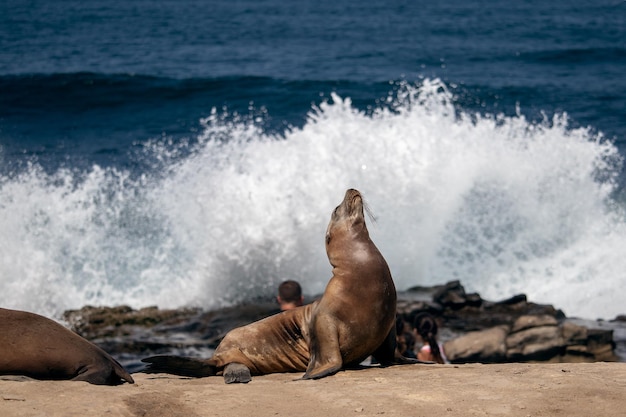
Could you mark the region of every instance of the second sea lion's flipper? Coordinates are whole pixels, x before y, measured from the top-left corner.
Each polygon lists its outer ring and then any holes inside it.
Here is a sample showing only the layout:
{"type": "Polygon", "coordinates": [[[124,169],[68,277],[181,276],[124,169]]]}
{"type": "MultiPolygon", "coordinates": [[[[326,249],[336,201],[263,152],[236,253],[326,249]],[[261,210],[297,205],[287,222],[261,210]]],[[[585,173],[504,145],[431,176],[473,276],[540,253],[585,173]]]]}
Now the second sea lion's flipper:
{"type": "Polygon", "coordinates": [[[148,373],[166,373],[183,376],[196,377],[204,377],[217,375],[217,368],[213,365],[206,363],[209,361],[197,359],[175,356],[155,356],[142,359],[142,362],[149,364],[143,372],[148,373]]]}

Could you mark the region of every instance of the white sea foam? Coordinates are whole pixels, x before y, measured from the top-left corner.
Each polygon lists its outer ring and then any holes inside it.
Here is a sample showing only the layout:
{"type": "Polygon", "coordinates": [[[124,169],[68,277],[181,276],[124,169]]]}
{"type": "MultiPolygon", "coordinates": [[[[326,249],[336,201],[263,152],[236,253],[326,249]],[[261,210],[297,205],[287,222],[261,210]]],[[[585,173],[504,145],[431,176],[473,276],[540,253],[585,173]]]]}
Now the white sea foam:
{"type": "Polygon", "coordinates": [[[252,119],[225,117],[215,112],[205,120],[202,135],[185,148],[153,145],[147,153],[160,163],[157,169],[138,177],[113,169],[94,168],[87,173],[62,170],[50,176],[34,165],[19,175],[0,179],[0,305],[57,316],[62,310],[87,304],[176,307],[193,304],[209,308],[271,293],[283,278],[299,279],[308,295],[321,292],[332,272],[324,251],[324,234],[330,214],[350,186],[361,190],[378,221],[369,221],[370,234],[390,264],[398,289],[441,283],[455,278],[487,299],[501,299],[524,291],[532,301],[550,303],[572,315],[610,318],[624,311],[623,296],[626,292],[626,223],[622,208],[610,198],[620,163],[617,148],[585,129],[569,130],[565,115],[557,115],[539,126],[519,117],[469,115],[456,107],[442,82],[425,80],[419,87],[405,85],[384,105],[368,114],[355,109],[348,98],[335,97],[312,110],[306,123],[277,137],[264,133],[252,119]]]}

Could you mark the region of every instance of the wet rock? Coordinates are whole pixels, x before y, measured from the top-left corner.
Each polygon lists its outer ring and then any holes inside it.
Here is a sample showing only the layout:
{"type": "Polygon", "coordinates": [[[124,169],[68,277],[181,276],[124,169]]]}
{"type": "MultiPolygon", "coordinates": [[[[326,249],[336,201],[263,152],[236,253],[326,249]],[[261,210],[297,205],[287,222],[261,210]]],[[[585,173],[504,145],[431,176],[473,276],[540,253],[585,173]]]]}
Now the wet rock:
{"type": "Polygon", "coordinates": [[[135,310],[127,306],[105,307],[86,306],[78,310],[67,310],[62,317],[70,329],[96,344],[120,361],[128,369],[133,372],[143,369],[144,365],[139,360],[144,357],[161,354],[208,357],[227,332],[235,328],[263,318],[277,311],[277,304],[259,301],[259,303],[229,307],[212,311],[203,311],[197,308],[167,309],[161,310],[156,307],[149,307],[135,310]]]}
{"type": "Polygon", "coordinates": [[[592,354],[595,360],[604,361],[612,361],[616,360],[614,352],[616,345],[613,339],[613,330],[592,329],[588,329],[588,336],[586,345],[589,353],[592,354]]]}
{"type": "Polygon", "coordinates": [[[133,333],[138,328],[149,328],[164,322],[184,322],[200,313],[200,309],[182,309],[160,310],[156,307],[147,307],[139,310],[135,310],[128,306],[103,307],[86,306],[78,310],[69,310],[64,312],[63,319],[73,331],[90,340],[108,337],[126,336],[133,333]]]}
{"type": "Polygon", "coordinates": [[[541,360],[547,360],[557,355],[563,346],[560,330],[556,323],[553,325],[545,325],[527,328],[519,331],[510,333],[506,338],[507,352],[507,358],[516,361],[541,360]]]}
{"type": "Polygon", "coordinates": [[[507,299],[503,300],[496,303],[496,304],[503,305],[515,305],[520,304],[527,303],[527,296],[524,294],[519,294],[507,299]]]}
{"type": "Polygon", "coordinates": [[[586,343],[588,336],[588,332],[586,327],[575,324],[567,321],[562,324],[561,328],[561,332],[565,345],[573,345],[586,343]]]}
{"type": "Polygon", "coordinates": [[[461,363],[476,362],[491,363],[502,362],[506,357],[507,349],[505,341],[509,331],[509,326],[501,325],[489,329],[470,332],[464,335],[449,341],[443,344],[443,349],[448,359],[451,363],[461,363]]]}
{"type": "Polygon", "coordinates": [[[518,332],[527,329],[543,326],[557,326],[558,322],[555,317],[548,315],[526,315],[520,317],[516,319],[511,329],[511,333],[518,332]]]}
{"type": "Polygon", "coordinates": [[[433,296],[433,301],[445,307],[455,309],[459,309],[467,305],[467,298],[464,287],[460,283],[459,281],[452,281],[438,288],[433,296]]]}

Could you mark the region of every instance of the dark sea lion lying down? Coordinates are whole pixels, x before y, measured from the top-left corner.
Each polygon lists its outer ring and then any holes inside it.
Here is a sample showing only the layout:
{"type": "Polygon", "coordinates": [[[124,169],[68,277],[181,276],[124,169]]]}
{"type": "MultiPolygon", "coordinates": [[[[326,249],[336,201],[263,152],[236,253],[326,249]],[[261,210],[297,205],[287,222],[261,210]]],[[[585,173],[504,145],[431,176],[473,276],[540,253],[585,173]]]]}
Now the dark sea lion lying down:
{"type": "Polygon", "coordinates": [[[83,381],[100,385],[118,385],[124,381],[134,383],[133,379],[123,367],[102,349],[50,319],[33,313],[0,308],[0,375],[21,375],[37,379],[52,380],[68,380],[83,381]]]}
{"type": "Polygon", "coordinates": [[[370,238],[365,222],[362,197],[358,190],[351,189],[346,192],[344,200],[333,212],[326,233],[326,248],[333,274],[321,298],[311,304],[281,313],[230,331],[219,345],[212,358],[204,360],[169,356],[158,356],[142,359],[150,364],[145,371],[149,373],[161,372],[198,377],[216,375],[222,372],[226,383],[250,381],[252,375],[282,372],[305,372],[303,379],[315,379],[331,375],[343,368],[357,365],[371,355],[383,366],[421,362],[396,355],[395,315],[396,311],[396,291],[387,263],[370,238]]]}

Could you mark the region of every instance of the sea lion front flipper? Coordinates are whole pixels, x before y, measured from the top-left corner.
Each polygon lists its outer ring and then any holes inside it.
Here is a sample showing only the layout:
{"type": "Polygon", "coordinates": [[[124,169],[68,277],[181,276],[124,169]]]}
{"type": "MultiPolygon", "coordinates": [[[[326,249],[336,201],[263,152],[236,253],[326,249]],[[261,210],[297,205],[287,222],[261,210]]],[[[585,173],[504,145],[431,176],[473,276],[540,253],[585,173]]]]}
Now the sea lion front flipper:
{"type": "Polygon", "coordinates": [[[302,379],[316,379],[331,375],[339,371],[342,367],[343,363],[339,346],[339,341],[338,332],[336,326],[336,321],[324,315],[321,315],[316,317],[312,327],[310,347],[310,361],[306,371],[302,379]]]}

